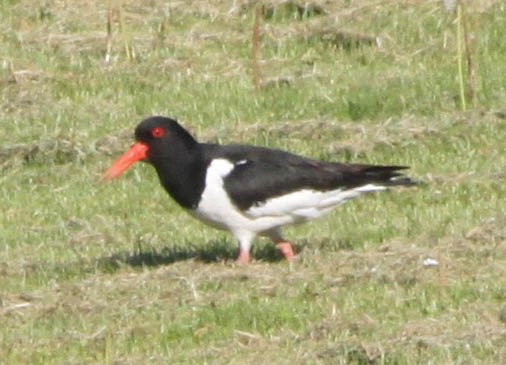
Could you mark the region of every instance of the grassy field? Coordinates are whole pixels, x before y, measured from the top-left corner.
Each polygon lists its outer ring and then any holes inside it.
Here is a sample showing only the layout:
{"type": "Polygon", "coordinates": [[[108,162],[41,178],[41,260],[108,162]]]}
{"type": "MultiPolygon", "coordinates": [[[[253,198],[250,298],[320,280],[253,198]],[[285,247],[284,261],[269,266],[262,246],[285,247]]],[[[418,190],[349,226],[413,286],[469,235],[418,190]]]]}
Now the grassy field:
{"type": "Polygon", "coordinates": [[[260,19],[261,42],[257,44],[258,63],[252,59],[252,30],[256,8],[251,1],[148,1],[53,1],[3,0],[0,9],[0,365],[39,364],[506,364],[506,6],[503,1],[465,1],[472,64],[474,101],[469,94],[464,112],[459,93],[456,13],[445,12],[440,1],[316,1],[307,7],[267,0],[260,19]],[[259,240],[254,247],[255,262],[247,266],[235,266],[236,243],[226,233],[210,229],[183,213],[160,188],[154,169],[140,164],[112,184],[99,184],[101,173],[131,144],[133,128],[143,117],[156,114],[175,117],[202,140],[259,144],[327,160],[411,165],[410,175],[427,183],[421,187],[373,195],[349,203],[322,220],[286,231],[299,250],[299,260],[288,265],[269,242],[259,240]]]}

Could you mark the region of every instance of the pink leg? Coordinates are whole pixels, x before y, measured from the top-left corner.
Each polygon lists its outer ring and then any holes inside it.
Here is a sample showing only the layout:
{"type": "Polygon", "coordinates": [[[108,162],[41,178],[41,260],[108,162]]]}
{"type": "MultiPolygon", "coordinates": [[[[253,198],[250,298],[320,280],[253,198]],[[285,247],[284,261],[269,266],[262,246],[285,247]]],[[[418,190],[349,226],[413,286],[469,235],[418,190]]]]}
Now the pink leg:
{"type": "Polygon", "coordinates": [[[287,261],[293,261],[296,257],[293,251],[293,249],[291,243],[283,238],[279,229],[273,229],[275,230],[268,231],[265,235],[269,237],[276,245],[276,246],[280,251],[287,261]]]}
{"type": "Polygon", "coordinates": [[[248,264],[250,261],[250,256],[249,251],[241,249],[240,248],[238,257],[236,261],[237,264],[248,264]]]}
{"type": "Polygon", "coordinates": [[[239,242],[239,253],[236,262],[238,264],[248,264],[250,261],[250,251],[251,245],[255,237],[255,233],[250,231],[237,231],[233,233],[239,242]]]}
{"type": "Polygon", "coordinates": [[[295,256],[291,243],[287,241],[278,241],[277,243],[276,241],[276,246],[281,252],[287,261],[291,261],[295,259],[295,256]]]}

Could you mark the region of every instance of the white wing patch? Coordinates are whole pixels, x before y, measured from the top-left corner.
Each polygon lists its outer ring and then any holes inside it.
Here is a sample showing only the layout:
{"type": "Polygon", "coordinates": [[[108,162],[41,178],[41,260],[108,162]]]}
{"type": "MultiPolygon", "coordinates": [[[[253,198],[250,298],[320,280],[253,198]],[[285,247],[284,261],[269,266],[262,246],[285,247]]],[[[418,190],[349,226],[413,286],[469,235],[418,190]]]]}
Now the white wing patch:
{"type": "Polygon", "coordinates": [[[235,165],[228,160],[224,159],[214,159],[209,166],[207,170],[206,179],[206,186],[214,184],[219,180],[222,181],[224,177],[226,177],[233,169],[235,165]]]}
{"type": "Polygon", "coordinates": [[[363,186],[351,189],[338,189],[324,192],[307,189],[295,192],[267,200],[265,203],[250,208],[245,212],[249,217],[276,216],[292,215],[297,220],[304,220],[317,218],[329,212],[333,207],[341,204],[364,193],[375,191],[386,190],[384,186],[369,184],[363,186]]]}
{"type": "Polygon", "coordinates": [[[248,160],[244,159],[243,160],[237,161],[235,164],[235,166],[238,166],[243,165],[248,163],[248,160]]]}

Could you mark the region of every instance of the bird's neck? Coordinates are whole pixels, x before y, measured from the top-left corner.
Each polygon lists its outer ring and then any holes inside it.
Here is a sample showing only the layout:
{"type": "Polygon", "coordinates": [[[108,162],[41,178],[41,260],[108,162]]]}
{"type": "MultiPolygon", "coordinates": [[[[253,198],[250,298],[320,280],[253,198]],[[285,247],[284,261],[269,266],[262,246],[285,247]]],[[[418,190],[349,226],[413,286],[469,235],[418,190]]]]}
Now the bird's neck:
{"type": "Polygon", "coordinates": [[[192,146],[186,146],[182,148],[173,149],[159,158],[155,157],[151,159],[151,163],[154,165],[162,185],[173,199],[181,206],[188,209],[195,209],[200,201],[200,198],[205,186],[205,178],[206,168],[204,159],[199,144],[192,146]]]}

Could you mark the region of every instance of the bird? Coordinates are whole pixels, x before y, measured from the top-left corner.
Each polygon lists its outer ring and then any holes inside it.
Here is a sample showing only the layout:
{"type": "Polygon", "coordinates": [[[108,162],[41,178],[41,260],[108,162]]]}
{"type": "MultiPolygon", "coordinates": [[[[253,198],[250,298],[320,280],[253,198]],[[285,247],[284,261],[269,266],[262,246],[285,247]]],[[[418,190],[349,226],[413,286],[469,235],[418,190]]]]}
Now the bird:
{"type": "Polygon", "coordinates": [[[391,187],[417,185],[416,181],[402,173],[408,166],[345,163],[316,160],[281,150],[252,145],[203,143],[197,141],[177,120],[162,116],[152,116],[141,121],[135,128],[135,143],[108,168],[101,180],[107,182],[119,177],[135,163],[141,161],[151,164],[156,170],[160,183],[173,200],[194,217],[213,227],[230,232],[238,242],[238,255],[236,260],[237,264],[245,264],[251,261],[250,251],[254,240],[257,236],[267,237],[273,242],[286,260],[291,261],[296,258],[291,242],[283,237],[282,230],[285,226],[303,223],[321,217],[340,205],[363,194],[385,190],[391,187]]]}

